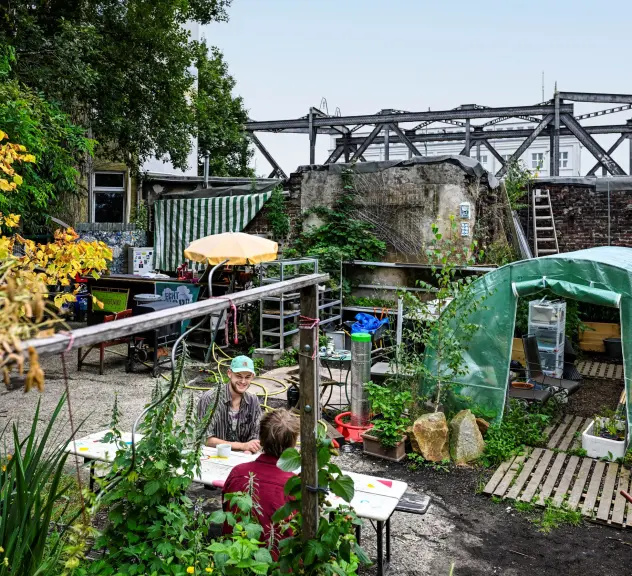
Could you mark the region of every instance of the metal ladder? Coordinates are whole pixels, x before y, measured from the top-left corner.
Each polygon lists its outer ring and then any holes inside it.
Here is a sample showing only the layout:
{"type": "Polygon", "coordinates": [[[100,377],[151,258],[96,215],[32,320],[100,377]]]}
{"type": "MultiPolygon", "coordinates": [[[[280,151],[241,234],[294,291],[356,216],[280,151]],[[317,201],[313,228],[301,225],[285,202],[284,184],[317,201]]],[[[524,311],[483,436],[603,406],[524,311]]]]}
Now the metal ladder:
{"type": "Polygon", "coordinates": [[[559,249],[556,232],[549,190],[534,189],[532,197],[533,228],[534,236],[534,249],[536,257],[559,253],[559,249]]]}

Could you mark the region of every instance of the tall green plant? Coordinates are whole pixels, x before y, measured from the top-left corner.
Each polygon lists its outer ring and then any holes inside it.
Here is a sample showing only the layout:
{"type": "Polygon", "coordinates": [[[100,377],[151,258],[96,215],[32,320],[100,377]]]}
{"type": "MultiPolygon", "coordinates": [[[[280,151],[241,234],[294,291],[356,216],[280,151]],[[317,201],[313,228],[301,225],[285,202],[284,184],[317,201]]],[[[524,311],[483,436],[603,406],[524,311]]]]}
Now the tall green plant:
{"type": "Polygon", "coordinates": [[[534,176],[530,170],[526,168],[523,162],[518,160],[509,163],[506,175],[504,181],[506,190],[510,205],[513,210],[519,210],[528,207],[524,202],[524,197],[527,193],[530,185],[534,178],[534,176]]]}
{"type": "Polygon", "coordinates": [[[57,563],[69,525],[75,521],[81,511],[67,516],[68,506],[63,500],[73,484],[63,473],[68,454],[64,450],[68,442],[50,444],[52,431],[67,397],[63,396],[54,410],[42,435],[38,436],[38,424],[40,413],[40,402],[37,406],[28,437],[20,438],[17,425],[12,424],[12,442],[15,449],[13,453],[7,453],[5,437],[8,424],[0,434],[0,521],[0,576],[25,576],[44,575],[57,573],[57,563]],[[50,538],[52,524],[63,517],[65,524],[55,524],[55,536],[50,538]]]}
{"type": "MultiPolygon", "coordinates": [[[[459,267],[475,265],[477,241],[465,246],[457,237],[457,221],[451,216],[446,238],[436,223],[432,225],[432,237],[426,248],[426,256],[431,265],[433,283],[419,281],[420,287],[434,294],[431,301],[421,301],[407,293],[403,294],[406,306],[412,311],[408,314],[417,320],[414,330],[408,329],[403,341],[409,344],[408,350],[398,350],[397,360],[402,366],[401,372],[412,381],[421,381],[424,394],[431,396],[436,412],[442,403],[450,403],[446,408],[455,407],[460,397],[452,392],[457,378],[466,375],[469,369],[463,355],[480,325],[472,321],[472,315],[482,307],[485,297],[474,295],[472,288],[472,277],[459,274],[459,267]],[[424,348],[424,357],[419,356],[419,348],[424,348]]],[[[419,411],[419,400],[416,382],[413,386],[413,411],[419,411]]]]}
{"type": "Polygon", "coordinates": [[[274,240],[282,240],[286,238],[290,231],[290,219],[285,205],[285,201],[280,187],[276,187],[273,191],[269,199],[266,204],[266,214],[274,240]]]}

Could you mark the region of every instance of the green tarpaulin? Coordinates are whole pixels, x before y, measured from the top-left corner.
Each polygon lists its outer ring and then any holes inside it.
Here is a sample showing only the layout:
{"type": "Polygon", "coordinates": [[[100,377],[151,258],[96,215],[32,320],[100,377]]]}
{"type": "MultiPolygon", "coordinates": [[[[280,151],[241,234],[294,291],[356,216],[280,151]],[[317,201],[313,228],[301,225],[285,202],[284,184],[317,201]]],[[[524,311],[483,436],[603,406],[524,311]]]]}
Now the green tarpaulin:
{"type": "Polygon", "coordinates": [[[155,269],[174,272],[178,266],[184,262],[184,250],[192,241],[209,235],[227,232],[241,232],[260,210],[271,195],[270,191],[265,193],[214,198],[199,198],[175,200],[159,200],[154,203],[154,215],[155,219],[154,232],[155,269]]]}
{"type": "MultiPolygon", "coordinates": [[[[469,369],[467,376],[456,377],[456,391],[470,399],[470,403],[487,407],[496,414],[496,420],[501,418],[508,388],[509,372],[518,298],[533,295],[546,289],[562,297],[600,305],[618,308],[620,313],[626,396],[626,401],[632,392],[632,340],[628,337],[632,326],[632,249],[620,247],[600,247],[586,250],[511,263],[476,280],[473,284],[473,299],[485,294],[484,308],[472,314],[470,320],[480,326],[463,356],[469,369]]],[[[436,361],[430,351],[425,358],[426,367],[432,368],[436,361]]],[[[631,404],[627,402],[628,421],[632,421],[631,404]]]]}

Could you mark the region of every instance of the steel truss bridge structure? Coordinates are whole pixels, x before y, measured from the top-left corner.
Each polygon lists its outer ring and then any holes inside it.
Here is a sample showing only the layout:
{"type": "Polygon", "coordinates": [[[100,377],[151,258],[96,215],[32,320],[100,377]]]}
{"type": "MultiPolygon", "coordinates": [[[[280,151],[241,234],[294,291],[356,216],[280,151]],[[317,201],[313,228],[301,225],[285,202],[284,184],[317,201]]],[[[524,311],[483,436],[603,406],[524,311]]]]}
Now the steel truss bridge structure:
{"type": "Polygon", "coordinates": [[[511,163],[519,158],[538,137],[550,136],[550,176],[559,176],[559,136],[573,135],[597,160],[587,175],[594,175],[601,166],[605,172],[615,176],[627,175],[623,168],[610,156],[626,139],[630,140],[629,171],[632,176],[632,118],[623,124],[593,125],[581,124],[585,120],[632,109],[632,95],[556,91],[553,99],[535,105],[511,107],[489,107],[477,105],[462,105],[452,110],[419,112],[383,110],[376,114],[351,116],[330,115],[312,106],[307,115],[298,119],[263,121],[249,121],[245,127],[254,143],[274,169],[269,177],[288,178],[285,173],[255,134],[259,132],[282,133],[304,133],[309,135],[309,164],[315,164],[315,150],[317,134],[336,135],[334,150],[324,163],[364,161],[363,154],[370,145],[383,145],[385,161],[389,159],[389,147],[391,143],[402,143],[409,149],[409,156],[423,156],[415,144],[444,141],[463,142],[462,155],[470,156],[471,149],[475,147],[479,161],[481,144],[502,164],[496,176],[502,177],[511,163]],[[524,140],[510,158],[504,159],[491,144],[492,140],[520,138],[524,140]],[[575,116],[573,102],[585,102],[618,105],[603,110],[575,116]],[[518,119],[537,124],[523,129],[503,128],[499,123],[510,119],[518,119]],[[619,137],[607,151],[593,137],[600,134],[615,134],[619,137]],[[427,127],[435,123],[441,123],[461,127],[461,131],[427,132],[427,127]],[[369,135],[357,135],[357,131],[365,127],[373,127],[369,135]],[[399,125],[417,123],[413,128],[406,128],[399,125]]]}

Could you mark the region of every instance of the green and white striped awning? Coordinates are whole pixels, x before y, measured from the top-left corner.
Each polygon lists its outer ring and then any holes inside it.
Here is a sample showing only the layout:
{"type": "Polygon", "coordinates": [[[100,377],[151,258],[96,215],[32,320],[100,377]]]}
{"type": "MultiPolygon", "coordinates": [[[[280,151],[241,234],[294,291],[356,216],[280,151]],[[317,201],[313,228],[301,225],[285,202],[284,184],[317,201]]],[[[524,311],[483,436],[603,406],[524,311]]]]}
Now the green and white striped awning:
{"type": "Polygon", "coordinates": [[[173,271],[184,262],[184,250],[192,241],[209,235],[227,232],[241,232],[260,210],[271,195],[271,191],[265,193],[213,198],[200,198],[176,200],[158,200],[154,202],[154,265],[156,270],[173,271]]]}

